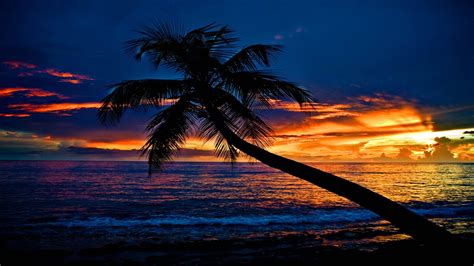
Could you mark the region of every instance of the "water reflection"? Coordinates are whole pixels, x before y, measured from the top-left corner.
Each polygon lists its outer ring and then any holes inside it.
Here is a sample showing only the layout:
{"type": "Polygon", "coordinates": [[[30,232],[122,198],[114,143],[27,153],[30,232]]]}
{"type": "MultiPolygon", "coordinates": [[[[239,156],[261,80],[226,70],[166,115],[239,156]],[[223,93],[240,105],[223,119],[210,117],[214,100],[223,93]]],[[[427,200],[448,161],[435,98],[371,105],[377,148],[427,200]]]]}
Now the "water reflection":
{"type": "MultiPolygon", "coordinates": [[[[81,236],[86,243],[90,239],[106,236],[106,241],[116,240],[118,234],[126,238],[134,236],[158,237],[164,239],[217,237],[222,238],[233,236],[242,237],[253,235],[309,233],[326,236],[334,243],[350,241],[350,237],[340,238],[342,228],[351,235],[361,229],[367,241],[383,241],[380,239],[397,239],[406,237],[395,232],[380,235],[378,227],[387,227],[377,216],[331,193],[299,179],[262,165],[240,163],[232,167],[224,163],[173,163],[160,173],[148,178],[146,164],[137,162],[25,162],[1,161],[0,166],[0,202],[2,209],[0,216],[0,235],[17,230],[19,235],[52,234],[51,241],[59,245],[55,239],[62,239],[67,242],[74,235],[81,236]],[[24,230],[33,225],[37,228],[27,234],[24,230]],[[367,237],[371,234],[375,234],[371,240],[367,237]]],[[[474,164],[351,164],[333,163],[329,164],[313,164],[318,168],[346,178],[404,204],[455,232],[472,232],[474,164]]]]}
{"type": "MultiPolygon", "coordinates": [[[[7,200],[17,202],[27,201],[34,199],[39,202],[77,201],[97,201],[157,204],[180,200],[183,208],[204,205],[226,208],[230,205],[235,205],[259,208],[276,208],[296,206],[320,207],[355,206],[346,200],[306,182],[259,164],[237,164],[232,168],[229,164],[209,163],[174,163],[163,172],[150,177],[146,176],[146,165],[142,163],[125,162],[2,162],[2,193],[7,200]]],[[[331,164],[313,164],[313,166],[346,178],[367,187],[396,201],[404,203],[417,202],[463,202],[472,201],[473,194],[473,164],[343,164],[333,163],[331,164]]]]}

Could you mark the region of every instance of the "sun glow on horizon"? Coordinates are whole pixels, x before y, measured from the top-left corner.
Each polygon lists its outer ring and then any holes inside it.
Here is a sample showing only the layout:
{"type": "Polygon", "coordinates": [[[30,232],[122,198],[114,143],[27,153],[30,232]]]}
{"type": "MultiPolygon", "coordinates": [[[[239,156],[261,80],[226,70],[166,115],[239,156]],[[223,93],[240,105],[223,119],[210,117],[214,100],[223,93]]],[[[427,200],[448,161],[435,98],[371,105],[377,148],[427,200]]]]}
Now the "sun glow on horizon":
{"type": "MultiPolygon", "coordinates": [[[[474,160],[474,143],[472,134],[473,128],[469,128],[435,131],[436,121],[432,121],[440,113],[423,108],[414,100],[406,100],[399,96],[380,93],[343,98],[338,102],[320,102],[300,105],[296,103],[283,100],[271,100],[272,105],[283,116],[271,113],[267,116],[262,116],[274,130],[272,145],[265,148],[277,154],[301,161],[366,161],[383,160],[448,159],[474,160]]],[[[93,116],[86,127],[74,132],[70,130],[66,133],[49,131],[47,127],[35,132],[8,131],[0,129],[0,141],[4,147],[27,150],[36,156],[44,151],[70,154],[76,152],[78,156],[91,156],[90,158],[107,158],[106,152],[114,152],[119,155],[124,153],[127,160],[138,154],[125,152],[138,150],[146,143],[146,136],[141,129],[136,128],[103,129],[93,116]],[[97,128],[90,127],[94,121],[97,128]]],[[[31,123],[41,115],[41,119],[59,116],[65,119],[72,119],[88,110],[95,110],[102,105],[98,100],[80,102],[60,93],[37,87],[0,87],[0,99],[6,101],[5,109],[0,114],[0,118],[12,121],[16,119],[31,123]]],[[[54,68],[39,68],[35,64],[11,60],[3,63],[19,77],[39,76],[44,78],[55,77],[55,82],[77,84],[95,79],[87,75],[61,71],[54,68]]],[[[222,161],[214,156],[214,141],[205,142],[194,136],[190,136],[182,147],[184,152],[179,153],[175,160],[194,161],[222,161]]],[[[173,105],[177,99],[167,99],[162,101],[163,106],[173,105]]],[[[473,107],[468,106],[455,109],[465,110],[473,107]]],[[[257,106],[257,112],[268,112],[257,106]]],[[[238,161],[248,161],[245,157],[238,161]]]]}

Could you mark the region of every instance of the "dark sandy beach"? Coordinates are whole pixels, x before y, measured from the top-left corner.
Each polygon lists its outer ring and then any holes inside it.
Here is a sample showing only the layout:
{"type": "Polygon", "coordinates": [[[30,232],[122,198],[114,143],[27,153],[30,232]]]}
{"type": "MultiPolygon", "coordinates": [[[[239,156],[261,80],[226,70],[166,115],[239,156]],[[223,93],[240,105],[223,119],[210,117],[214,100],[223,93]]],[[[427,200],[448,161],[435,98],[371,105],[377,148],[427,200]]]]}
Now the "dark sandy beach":
{"type": "MultiPolygon", "coordinates": [[[[247,239],[237,239],[223,240],[211,239],[184,242],[166,243],[158,239],[151,239],[140,242],[118,242],[104,245],[99,247],[74,250],[62,249],[21,249],[20,245],[15,248],[11,244],[14,240],[7,241],[2,243],[2,250],[0,254],[2,265],[36,265],[40,263],[44,265],[220,265],[247,264],[260,265],[264,264],[281,265],[341,265],[345,264],[384,265],[388,263],[394,264],[416,263],[436,265],[441,262],[451,262],[450,265],[472,265],[472,243],[464,245],[461,249],[450,250],[446,248],[435,250],[423,246],[410,239],[389,241],[381,243],[367,241],[366,244],[361,244],[361,237],[374,240],[380,232],[368,231],[360,231],[355,233],[350,231],[317,235],[309,233],[262,237],[247,239]],[[343,239],[346,244],[349,237],[360,244],[354,245],[339,245],[337,241],[343,239]]],[[[463,240],[472,239],[472,235],[462,235],[463,240]]],[[[387,234],[387,238],[400,236],[387,234]]],[[[23,240],[17,243],[28,244],[23,240]]]]}

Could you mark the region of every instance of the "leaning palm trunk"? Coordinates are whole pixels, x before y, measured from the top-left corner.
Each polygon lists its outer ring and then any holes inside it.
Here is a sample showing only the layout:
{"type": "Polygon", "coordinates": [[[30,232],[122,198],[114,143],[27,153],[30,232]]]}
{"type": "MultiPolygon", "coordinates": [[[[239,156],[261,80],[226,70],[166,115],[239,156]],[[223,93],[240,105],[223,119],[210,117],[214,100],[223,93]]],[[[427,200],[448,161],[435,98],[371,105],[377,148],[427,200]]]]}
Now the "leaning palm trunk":
{"type": "Polygon", "coordinates": [[[372,211],[393,224],[407,234],[426,245],[435,246],[448,246],[448,244],[457,242],[453,235],[441,227],[435,224],[395,202],[381,195],[350,181],[290,159],[271,153],[240,138],[225,125],[219,118],[214,121],[219,127],[220,132],[233,145],[246,154],[269,166],[280,170],[289,174],[300,178],[345,198],[362,206],[372,211]]]}

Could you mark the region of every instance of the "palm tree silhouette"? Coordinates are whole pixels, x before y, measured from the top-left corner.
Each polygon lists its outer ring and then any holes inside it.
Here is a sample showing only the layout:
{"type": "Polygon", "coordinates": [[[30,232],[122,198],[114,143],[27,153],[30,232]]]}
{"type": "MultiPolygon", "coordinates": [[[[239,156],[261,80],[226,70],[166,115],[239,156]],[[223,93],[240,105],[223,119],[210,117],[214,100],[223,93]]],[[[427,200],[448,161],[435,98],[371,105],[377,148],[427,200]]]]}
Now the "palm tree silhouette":
{"type": "Polygon", "coordinates": [[[146,55],[157,67],[163,65],[182,74],[182,79],[177,80],[159,79],[127,80],[114,85],[111,93],[102,100],[102,105],[98,112],[98,118],[104,125],[118,123],[125,110],[154,107],[159,109],[146,128],[149,134],[146,142],[142,149],[142,154],[148,156],[149,172],[160,169],[165,161],[170,160],[173,154],[182,147],[187,137],[193,134],[206,141],[214,140],[217,155],[235,162],[241,151],[246,154],[269,166],[300,178],[348,199],[378,214],[417,240],[428,245],[437,245],[454,240],[454,236],[447,231],[408,209],[376,193],[357,184],[309,166],[266,151],[264,147],[271,143],[272,130],[255,112],[256,108],[272,108],[275,99],[293,100],[302,106],[314,102],[309,92],[260,68],[270,66],[269,57],[282,50],[280,46],[259,44],[246,47],[235,53],[235,45],[238,39],[232,36],[232,32],[228,27],[212,24],[187,32],[174,25],[160,23],[140,30],[141,37],[127,42],[127,48],[139,60],[146,55]]]}

